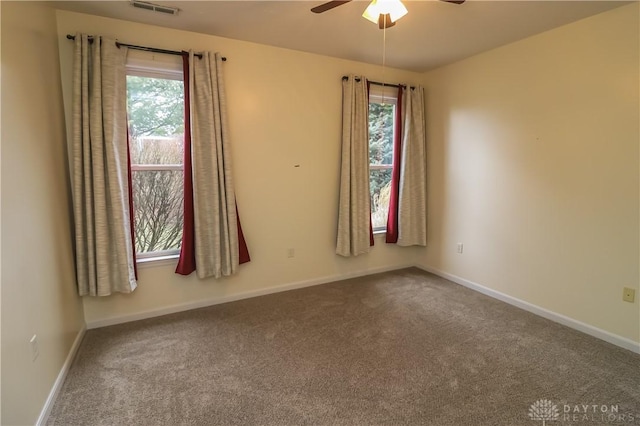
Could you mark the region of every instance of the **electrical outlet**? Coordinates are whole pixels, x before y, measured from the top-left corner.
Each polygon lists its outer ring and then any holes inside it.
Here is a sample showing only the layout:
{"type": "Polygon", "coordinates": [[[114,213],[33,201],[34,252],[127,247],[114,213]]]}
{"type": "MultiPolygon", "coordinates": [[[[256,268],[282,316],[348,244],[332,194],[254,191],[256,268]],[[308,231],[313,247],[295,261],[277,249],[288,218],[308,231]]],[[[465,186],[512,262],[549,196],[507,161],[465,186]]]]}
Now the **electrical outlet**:
{"type": "Polygon", "coordinates": [[[635,290],[631,288],[625,287],[623,290],[623,301],[633,303],[635,299],[635,290]]]}
{"type": "Polygon", "coordinates": [[[458,254],[462,254],[463,252],[463,243],[457,243],[457,252],[458,254]]]}
{"type": "Polygon", "coordinates": [[[35,362],[39,355],[39,350],[38,346],[37,335],[34,334],[30,340],[30,344],[32,357],[32,362],[35,362]]]}
{"type": "Polygon", "coordinates": [[[295,250],[294,248],[290,248],[288,249],[287,250],[287,258],[294,258],[295,256],[295,250]]]}

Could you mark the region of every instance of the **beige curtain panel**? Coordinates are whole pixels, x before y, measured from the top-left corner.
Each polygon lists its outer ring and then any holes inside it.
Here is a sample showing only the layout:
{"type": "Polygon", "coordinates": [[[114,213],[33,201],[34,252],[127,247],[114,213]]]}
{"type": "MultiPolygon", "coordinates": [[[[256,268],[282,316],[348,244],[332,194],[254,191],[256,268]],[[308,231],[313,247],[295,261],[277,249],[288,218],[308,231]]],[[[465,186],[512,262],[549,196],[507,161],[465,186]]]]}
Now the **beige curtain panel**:
{"type": "Polygon", "coordinates": [[[368,97],[367,82],[365,78],[360,78],[350,75],[347,79],[343,79],[342,85],[343,91],[342,124],[342,157],[338,222],[336,254],[343,256],[356,256],[370,251],[370,232],[371,210],[370,203],[369,170],[368,97]]]}
{"type": "Polygon", "coordinates": [[[402,112],[403,116],[403,128],[402,151],[399,192],[398,219],[398,239],[397,244],[401,246],[409,246],[413,245],[426,246],[427,236],[426,183],[426,143],[425,128],[424,91],[422,87],[406,88],[403,98],[402,112]]]}
{"type": "Polygon", "coordinates": [[[202,53],[202,58],[197,58],[192,51],[189,53],[191,129],[192,145],[192,174],[193,178],[196,273],[199,278],[229,276],[237,271],[239,264],[238,231],[237,216],[231,164],[231,148],[227,121],[226,102],[222,64],[222,57],[218,54],[202,53]]]}
{"type": "Polygon", "coordinates": [[[75,226],[76,263],[78,291],[80,295],[107,296],[114,292],[131,293],[136,287],[134,249],[132,241],[129,204],[127,121],[126,102],[126,78],[125,67],[127,48],[117,48],[115,40],[94,36],[92,43],[86,34],[76,34],[75,41],[73,79],[73,128],[71,154],[72,182],[75,226]]]}

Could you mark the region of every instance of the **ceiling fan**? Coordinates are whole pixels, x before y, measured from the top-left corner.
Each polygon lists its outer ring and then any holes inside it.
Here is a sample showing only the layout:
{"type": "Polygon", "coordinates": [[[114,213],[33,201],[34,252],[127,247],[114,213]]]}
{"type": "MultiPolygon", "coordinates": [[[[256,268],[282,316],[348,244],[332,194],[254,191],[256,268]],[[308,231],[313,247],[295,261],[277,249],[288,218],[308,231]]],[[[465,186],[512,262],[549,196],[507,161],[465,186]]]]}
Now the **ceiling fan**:
{"type": "MultiPolygon", "coordinates": [[[[375,7],[378,2],[382,3],[383,0],[373,0],[371,4],[364,12],[363,17],[373,22],[377,22],[380,29],[385,29],[395,25],[396,20],[408,13],[400,1],[390,1],[387,3],[395,3],[400,5],[393,7],[398,7],[403,10],[397,16],[393,16],[393,12],[390,13],[386,11],[378,14],[377,10],[370,14],[370,9],[375,7]]],[[[332,0],[319,5],[310,10],[314,13],[322,13],[349,2],[353,0],[332,0]]],[[[439,0],[448,3],[461,4],[465,2],[465,0],[439,0]]]]}

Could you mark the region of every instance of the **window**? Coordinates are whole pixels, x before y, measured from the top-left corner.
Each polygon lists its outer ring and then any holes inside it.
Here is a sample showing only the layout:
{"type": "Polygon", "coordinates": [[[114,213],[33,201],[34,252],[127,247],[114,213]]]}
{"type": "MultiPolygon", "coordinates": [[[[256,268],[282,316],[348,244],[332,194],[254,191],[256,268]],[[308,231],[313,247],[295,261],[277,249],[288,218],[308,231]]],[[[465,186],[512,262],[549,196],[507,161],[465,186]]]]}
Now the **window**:
{"type": "Polygon", "coordinates": [[[182,237],[183,219],[184,86],[181,71],[159,67],[157,63],[151,67],[127,65],[127,101],[134,210],[135,245],[138,259],[175,255],[179,252],[182,237]]]}
{"type": "Polygon", "coordinates": [[[384,88],[384,94],[381,86],[371,85],[369,99],[369,136],[370,186],[372,217],[372,225],[374,232],[382,232],[386,231],[393,164],[393,143],[395,110],[397,99],[397,89],[384,88]]]}

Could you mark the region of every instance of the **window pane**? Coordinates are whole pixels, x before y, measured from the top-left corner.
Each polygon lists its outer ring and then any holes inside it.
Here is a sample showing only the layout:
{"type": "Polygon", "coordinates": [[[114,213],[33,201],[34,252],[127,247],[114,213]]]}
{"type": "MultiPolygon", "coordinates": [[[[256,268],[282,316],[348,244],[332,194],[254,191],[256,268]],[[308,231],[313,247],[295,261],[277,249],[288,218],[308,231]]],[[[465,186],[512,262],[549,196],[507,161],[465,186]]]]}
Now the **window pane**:
{"type": "Polygon", "coordinates": [[[183,220],[183,171],[133,171],[132,176],[135,222],[136,253],[141,253],[180,249],[183,220]]]}
{"type": "Polygon", "coordinates": [[[369,152],[370,164],[386,164],[391,165],[393,157],[393,126],[395,105],[389,104],[384,104],[372,102],[369,105],[369,152]]]}
{"type": "Polygon", "coordinates": [[[393,159],[393,138],[395,105],[388,103],[384,104],[372,101],[369,105],[369,149],[370,165],[375,166],[385,165],[389,167],[370,169],[370,186],[372,217],[372,225],[374,230],[385,230],[387,222],[393,159]]]}
{"type": "Polygon", "coordinates": [[[164,165],[175,165],[182,166],[184,148],[184,81],[172,79],[127,75],[127,102],[131,157],[132,165],[148,165],[146,170],[132,170],[132,187],[134,207],[134,222],[136,250],[137,254],[158,252],[179,249],[181,244],[183,221],[183,170],[154,170],[153,166],[164,165]]]}
{"type": "Polygon", "coordinates": [[[169,79],[134,76],[128,75],[127,80],[127,101],[129,128],[131,145],[131,156],[133,164],[181,164],[183,160],[184,108],[184,90],[183,81],[169,79]]]}
{"type": "Polygon", "coordinates": [[[392,169],[384,169],[380,170],[370,170],[370,177],[371,206],[372,212],[372,225],[375,230],[382,230],[386,229],[388,213],[388,209],[390,196],[390,192],[392,169]]]}

